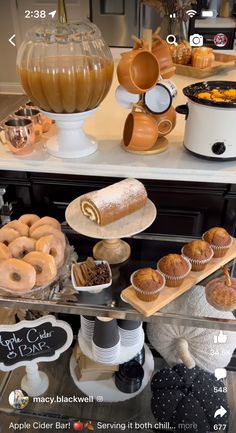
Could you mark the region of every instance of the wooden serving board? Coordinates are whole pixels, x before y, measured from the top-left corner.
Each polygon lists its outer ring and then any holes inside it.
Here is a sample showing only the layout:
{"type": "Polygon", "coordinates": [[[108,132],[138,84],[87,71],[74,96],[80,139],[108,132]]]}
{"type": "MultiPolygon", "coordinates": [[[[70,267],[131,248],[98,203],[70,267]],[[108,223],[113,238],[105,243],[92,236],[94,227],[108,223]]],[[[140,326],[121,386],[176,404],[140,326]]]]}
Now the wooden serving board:
{"type": "Polygon", "coordinates": [[[202,281],[221,267],[232,260],[236,257],[236,239],[233,239],[232,245],[224,257],[220,258],[213,258],[203,271],[195,272],[191,271],[190,273],[183,282],[180,287],[169,287],[165,286],[161,291],[158,297],[155,301],[145,302],[139,299],[136,295],[135,289],[131,285],[122,291],[122,298],[135,308],[137,310],[145,316],[148,317],[152,315],[168,304],[175,299],[186,292],[195,285],[202,281]]]}
{"type": "Polygon", "coordinates": [[[176,70],[176,74],[202,79],[218,73],[228,69],[232,69],[236,68],[236,56],[228,54],[224,54],[219,52],[220,53],[214,53],[215,55],[215,60],[213,66],[209,68],[206,68],[202,69],[194,67],[190,65],[187,65],[175,64],[176,70]]]}

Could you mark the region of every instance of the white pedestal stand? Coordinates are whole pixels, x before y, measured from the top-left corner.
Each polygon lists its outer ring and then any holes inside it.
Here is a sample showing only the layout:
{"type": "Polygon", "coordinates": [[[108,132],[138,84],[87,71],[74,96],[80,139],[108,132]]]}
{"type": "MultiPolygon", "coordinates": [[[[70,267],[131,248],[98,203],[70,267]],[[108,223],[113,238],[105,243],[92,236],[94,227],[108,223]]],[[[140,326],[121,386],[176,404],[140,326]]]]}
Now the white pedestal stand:
{"type": "Polygon", "coordinates": [[[121,240],[120,238],[127,237],[142,232],[152,224],[156,217],[156,207],[149,199],[143,208],[115,222],[105,226],[100,226],[90,220],[82,213],[80,205],[81,196],[71,202],[67,208],[65,215],[67,223],[77,232],[89,237],[103,240],[96,244],[93,249],[94,258],[101,260],[105,260],[109,262],[109,264],[118,264],[123,262],[129,258],[130,254],[130,247],[126,242],[121,240]]]}
{"type": "Polygon", "coordinates": [[[48,389],[49,383],[48,376],[43,372],[38,370],[38,365],[37,363],[33,363],[27,366],[26,367],[26,374],[23,378],[21,382],[21,388],[25,391],[26,391],[29,396],[33,397],[42,395],[48,389]]]}
{"type": "Polygon", "coordinates": [[[58,135],[49,138],[46,144],[48,153],[54,156],[62,158],[74,158],[83,157],[89,155],[93,153],[97,150],[97,143],[84,133],[83,127],[84,121],[98,110],[96,109],[91,110],[79,113],[71,113],[73,114],[66,113],[60,114],[56,113],[48,112],[41,110],[42,113],[49,118],[55,120],[59,129],[58,135]]]}
{"type": "Polygon", "coordinates": [[[78,380],[75,370],[77,365],[73,352],[70,361],[70,372],[73,380],[75,384],[85,395],[89,396],[93,396],[96,401],[99,395],[103,397],[103,402],[120,402],[125,401],[134,397],[141,393],[145,388],[150,381],[153,374],[154,368],[154,361],[153,356],[149,348],[145,344],[145,362],[143,366],[144,372],[144,376],[141,388],[137,391],[133,393],[128,394],[121,391],[117,388],[114,381],[114,377],[110,379],[104,380],[82,381],[78,380]]]}

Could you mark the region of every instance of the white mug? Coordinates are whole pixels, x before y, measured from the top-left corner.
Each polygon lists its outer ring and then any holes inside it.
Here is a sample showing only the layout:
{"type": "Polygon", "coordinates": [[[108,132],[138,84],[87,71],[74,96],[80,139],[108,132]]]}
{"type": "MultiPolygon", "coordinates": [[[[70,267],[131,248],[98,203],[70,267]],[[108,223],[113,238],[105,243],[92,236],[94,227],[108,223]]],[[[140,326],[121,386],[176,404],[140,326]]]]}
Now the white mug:
{"type": "Polygon", "coordinates": [[[170,92],[172,96],[172,98],[175,98],[176,97],[178,92],[177,87],[174,82],[168,79],[169,80],[165,79],[162,79],[158,82],[167,88],[170,92]]]}
{"type": "Polygon", "coordinates": [[[169,109],[172,104],[172,96],[170,90],[165,86],[162,83],[158,82],[155,87],[147,91],[144,95],[144,104],[145,106],[151,113],[156,114],[160,114],[164,113],[169,109]]]}
{"type": "Polygon", "coordinates": [[[140,96],[139,94],[134,94],[127,91],[123,86],[119,85],[116,90],[115,94],[117,102],[123,107],[127,109],[132,109],[133,104],[135,104],[139,102],[140,96]]]}

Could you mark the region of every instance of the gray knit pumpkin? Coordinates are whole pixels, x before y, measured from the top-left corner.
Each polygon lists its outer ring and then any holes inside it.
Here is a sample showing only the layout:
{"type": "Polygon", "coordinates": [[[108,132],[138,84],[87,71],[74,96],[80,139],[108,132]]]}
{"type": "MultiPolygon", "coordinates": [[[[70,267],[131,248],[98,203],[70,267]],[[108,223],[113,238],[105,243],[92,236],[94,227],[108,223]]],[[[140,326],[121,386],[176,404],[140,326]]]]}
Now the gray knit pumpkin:
{"type": "MultiPolygon", "coordinates": [[[[227,340],[226,344],[214,343],[214,336],[218,341],[219,330],[199,328],[187,326],[181,326],[172,322],[169,324],[164,323],[160,317],[156,321],[147,325],[147,335],[152,345],[161,355],[170,367],[180,363],[184,364],[189,368],[197,366],[209,372],[214,372],[216,368],[221,368],[227,366],[236,347],[236,332],[225,331],[222,333],[227,335],[227,340]]],[[[170,303],[160,311],[170,313],[176,313],[185,316],[213,317],[234,320],[235,318],[231,312],[218,311],[206,301],[204,286],[195,286],[194,288],[170,303]]]]}

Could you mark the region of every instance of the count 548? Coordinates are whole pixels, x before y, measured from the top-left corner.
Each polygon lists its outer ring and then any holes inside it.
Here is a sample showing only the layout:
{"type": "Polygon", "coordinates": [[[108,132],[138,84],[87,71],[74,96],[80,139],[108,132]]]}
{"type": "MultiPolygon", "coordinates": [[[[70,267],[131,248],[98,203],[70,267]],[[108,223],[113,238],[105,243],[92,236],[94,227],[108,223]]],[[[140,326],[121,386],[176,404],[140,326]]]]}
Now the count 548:
{"type": "Polygon", "coordinates": [[[218,387],[214,386],[214,393],[219,393],[217,392],[222,393],[227,393],[227,387],[218,387]]]}

